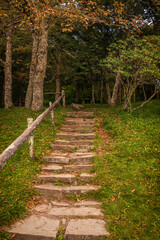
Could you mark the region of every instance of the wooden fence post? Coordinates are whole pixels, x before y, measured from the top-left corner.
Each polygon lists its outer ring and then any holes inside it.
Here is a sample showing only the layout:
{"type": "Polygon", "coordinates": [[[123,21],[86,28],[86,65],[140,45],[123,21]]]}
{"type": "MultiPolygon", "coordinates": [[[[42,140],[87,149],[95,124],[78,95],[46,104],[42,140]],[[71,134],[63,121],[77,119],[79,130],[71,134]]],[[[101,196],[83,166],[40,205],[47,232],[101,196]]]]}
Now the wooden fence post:
{"type": "MultiPolygon", "coordinates": [[[[29,139],[29,151],[31,159],[31,160],[35,160],[34,144],[34,137],[33,133],[31,133],[29,139]]],[[[27,120],[28,124],[28,128],[33,122],[33,118],[29,118],[27,120]]]]}
{"type": "MultiPolygon", "coordinates": [[[[55,124],[54,119],[54,110],[52,108],[51,113],[51,122],[53,126],[55,124]]],[[[49,106],[51,107],[52,103],[53,102],[49,102],[49,106]]]]}
{"type": "Polygon", "coordinates": [[[63,106],[64,108],[66,106],[65,99],[65,92],[66,91],[62,90],[62,95],[64,95],[62,98],[63,106]]]}

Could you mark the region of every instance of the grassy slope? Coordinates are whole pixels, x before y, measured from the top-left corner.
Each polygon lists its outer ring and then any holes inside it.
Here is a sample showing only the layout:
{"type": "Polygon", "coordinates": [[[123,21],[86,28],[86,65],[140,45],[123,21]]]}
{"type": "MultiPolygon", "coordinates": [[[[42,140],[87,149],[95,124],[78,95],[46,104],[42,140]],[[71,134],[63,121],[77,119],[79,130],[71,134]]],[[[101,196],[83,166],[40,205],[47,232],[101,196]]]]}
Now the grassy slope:
{"type": "Polygon", "coordinates": [[[159,213],[160,207],[158,182],[159,172],[160,144],[160,101],[154,100],[142,108],[132,113],[123,112],[118,108],[108,108],[96,111],[98,118],[101,118],[101,121],[104,131],[111,136],[109,143],[104,143],[102,139],[95,142],[99,148],[100,146],[103,153],[103,157],[96,156],[95,161],[95,170],[97,174],[97,178],[96,182],[103,186],[95,198],[102,200],[106,219],[110,221],[108,225],[109,230],[112,234],[111,239],[145,239],[159,239],[160,235],[159,221],[160,217],[159,213]]]}
{"type": "MultiPolygon", "coordinates": [[[[28,143],[23,144],[14,156],[12,157],[1,171],[0,176],[0,226],[2,226],[13,222],[15,219],[23,217],[26,213],[27,207],[34,199],[35,192],[32,187],[36,180],[36,175],[39,171],[43,163],[42,158],[44,154],[45,156],[50,148],[50,143],[54,141],[55,134],[57,129],[61,124],[63,120],[65,114],[65,110],[59,108],[55,110],[55,119],[56,125],[54,128],[51,124],[50,116],[49,115],[45,118],[34,132],[35,142],[35,146],[36,160],[33,162],[30,161],[28,147],[28,143]]],[[[0,109],[0,153],[7,147],[26,129],[27,125],[27,118],[32,117],[35,119],[39,116],[41,112],[32,112],[31,110],[27,110],[23,108],[15,108],[8,110],[0,109]]],[[[0,238],[2,237],[0,233],[0,238]]]]}

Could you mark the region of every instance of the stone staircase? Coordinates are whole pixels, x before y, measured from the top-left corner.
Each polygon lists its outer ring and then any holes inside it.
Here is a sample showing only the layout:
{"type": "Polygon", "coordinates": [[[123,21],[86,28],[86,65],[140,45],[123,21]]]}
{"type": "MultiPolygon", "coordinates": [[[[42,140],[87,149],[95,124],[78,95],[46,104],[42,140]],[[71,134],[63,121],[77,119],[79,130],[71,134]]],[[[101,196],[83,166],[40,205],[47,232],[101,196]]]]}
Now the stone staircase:
{"type": "Polygon", "coordinates": [[[57,135],[57,139],[54,144],[51,144],[53,150],[51,151],[50,155],[43,158],[48,164],[42,169],[42,173],[38,176],[40,184],[35,186],[41,193],[41,198],[43,203],[38,205],[31,210],[31,214],[25,219],[18,222],[6,230],[10,233],[15,234],[14,239],[19,240],[27,239],[32,240],[64,239],[67,240],[92,240],[105,239],[109,234],[106,229],[106,225],[103,219],[103,214],[99,202],[89,200],[81,201],[70,201],[79,195],[91,191],[95,191],[99,188],[91,183],[95,175],[90,173],[92,166],[92,159],[94,155],[93,150],[93,142],[95,137],[94,130],[95,121],[93,117],[93,112],[75,112],[68,112],[68,116],[66,119],[65,124],[57,135]]]}

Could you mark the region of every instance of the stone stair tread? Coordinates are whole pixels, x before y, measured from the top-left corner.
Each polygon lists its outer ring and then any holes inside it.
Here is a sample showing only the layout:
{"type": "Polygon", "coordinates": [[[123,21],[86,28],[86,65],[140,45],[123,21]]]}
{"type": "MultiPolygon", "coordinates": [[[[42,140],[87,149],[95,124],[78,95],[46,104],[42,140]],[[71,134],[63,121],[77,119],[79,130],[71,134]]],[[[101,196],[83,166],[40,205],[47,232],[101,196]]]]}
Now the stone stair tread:
{"type": "Polygon", "coordinates": [[[72,202],[66,202],[62,201],[64,202],[58,201],[51,201],[52,206],[60,207],[64,206],[62,207],[67,206],[73,206],[71,207],[76,206],[100,206],[100,203],[96,201],[86,201],[72,202]]]}
{"type": "Polygon", "coordinates": [[[63,217],[68,216],[103,216],[101,209],[94,206],[90,206],[78,205],[80,206],[66,204],[62,202],[60,206],[54,206],[50,204],[51,205],[44,204],[36,206],[32,211],[34,211],[34,213],[44,213],[49,215],[47,216],[59,216],[63,217]]]}
{"type": "Polygon", "coordinates": [[[104,221],[100,219],[73,219],[71,220],[70,220],[66,229],[64,237],[65,240],[76,240],[74,239],[81,240],[86,239],[95,240],[102,239],[102,238],[106,239],[106,236],[111,234],[106,230],[106,225],[104,221]]]}
{"type": "Polygon", "coordinates": [[[79,147],[83,148],[81,149],[86,149],[90,150],[94,148],[93,147],[92,145],[82,145],[84,146],[80,145],[81,146],[73,145],[71,145],[67,144],[69,145],[65,144],[64,145],[62,144],[51,144],[51,147],[55,150],[62,150],[71,151],[75,149],[76,150],[77,148],[77,151],[79,147]]]}
{"type": "Polygon", "coordinates": [[[37,185],[34,187],[43,193],[45,195],[50,195],[58,197],[63,197],[63,195],[68,194],[74,194],[78,195],[82,193],[86,193],[88,191],[94,191],[98,190],[98,187],[96,186],[91,185],[75,186],[54,186],[53,184],[45,183],[46,184],[37,185]]]}
{"type": "Polygon", "coordinates": [[[58,171],[63,170],[63,166],[56,165],[54,164],[50,164],[50,165],[43,167],[42,170],[47,171],[58,171]]]}
{"type": "Polygon", "coordinates": [[[91,164],[85,164],[83,165],[80,164],[76,165],[68,165],[64,166],[64,170],[66,171],[67,170],[77,171],[80,170],[78,171],[85,170],[92,170],[90,169],[94,166],[91,164]]]}
{"type": "Polygon", "coordinates": [[[69,164],[69,158],[61,156],[56,156],[52,155],[50,156],[44,157],[43,159],[48,162],[62,164],[69,164]]]}
{"type": "Polygon", "coordinates": [[[43,240],[56,239],[56,237],[58,233],[58,229],[60,226],[60,220],[57,219],[57,220],[42,216],[31,215],[23,220],[20,221],[12,225],[10,228],[6,229],[9,233],[15,234],[14,240],[15,238],[16,240],[18,236],[18,239],[33,240],[37,239],[39,240],[43,240]]]}
{"type": "Polygon", "coordinates": [[[57,132],[57,137],[61,137],[67,139],[77,139],[75,140],[80,139],[93,139],[97,136],[93,133],[77,133],[63,132],[59,132],[58,134],[57,132]]]}
{"type": "Polygon", "coordinates": [[[73,141],[61,140],[56,140],[55,142],[56,144],[69,145],[79,145],[77,146],[82,145],[86,145],[87,144],[88,145],[93,144],[94,140],[77,140],[73,141]]]}
{"type": "Polygon", "coordinates": [[[75,181],[75,175],[63,173],[59,173],[61,174],[46,174],[48,175],[42,174],[38,176],[39,179],[51,182],[54,182],[59,181],[65,183],[71,183],[75,181]]]}

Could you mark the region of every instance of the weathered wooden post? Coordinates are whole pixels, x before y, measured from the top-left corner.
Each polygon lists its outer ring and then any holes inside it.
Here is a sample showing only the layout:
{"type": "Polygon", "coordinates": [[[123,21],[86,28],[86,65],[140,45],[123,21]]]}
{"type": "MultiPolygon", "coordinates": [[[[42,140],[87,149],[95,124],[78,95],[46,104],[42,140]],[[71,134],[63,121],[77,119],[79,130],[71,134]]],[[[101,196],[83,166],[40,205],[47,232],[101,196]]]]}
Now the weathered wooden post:
{"type": "MultiPolygon", "coordinates": [[[[31,159],[31,160],[35,160],[34,144],[34,137],[33,133],[31,133],[29,139],[29,151],[31,159]]],[[[28,128],[33,122],[33,118],[29,118],[27,120],[28,124],[28,128]]]]}
{"type": "MultiPolygon", "coordinates": [[[[53,126],[55,124],[54,119],[54,110],[52,108],[51,113],[51,122],[53,126]]],[[[51,107],[52,103],[53,102],[49,102],[49,106],[51,107]]]]}
{"type": "Polygon", "coordinates": [[[65,99],[65,92],[66,91],[62,90],[62,95],[64,95],[62,98],[63,106],[64,108],[66,106],[65,99]]]}

